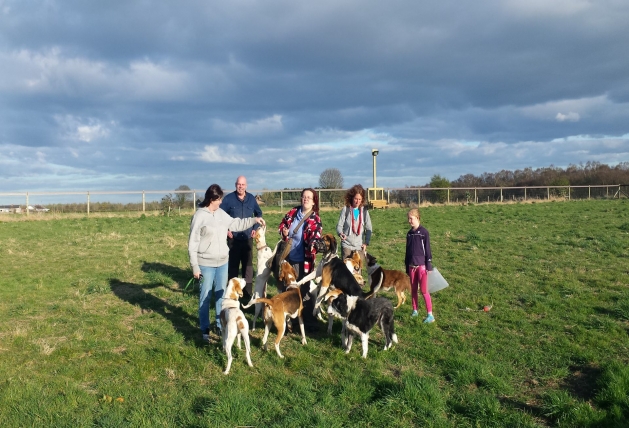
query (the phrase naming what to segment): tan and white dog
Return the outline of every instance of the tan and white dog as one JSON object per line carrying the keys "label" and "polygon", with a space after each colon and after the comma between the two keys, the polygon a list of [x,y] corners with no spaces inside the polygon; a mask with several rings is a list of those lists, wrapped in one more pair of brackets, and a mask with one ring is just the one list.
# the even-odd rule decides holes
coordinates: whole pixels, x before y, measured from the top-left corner
{"label": "tan and white dog", "polygon": [[362,286],[364,285],[364,280],[362,276],[362,259],[361,255],[359,251],[352,251],[350,257],[345,258],[343,261],[347,267],[353,275],[357,282]]}
{"label": "tan and white dog", "polygon": [[[262,342],[265,350],[267,350],[267,342],[271,324],[272,322],[275,326],[278,332],[275,342],[275,348],[277,353],[280,358],[284,358],[280,351],[280,343],[285,333],[287,316],[292,319],[298,318],[302,339],[302,345],[307,344],[302,314],[303,306],[301,292],[299,287],[295,287],[276,295],[269,299],[260,297],[251,301],[243,307],[246,308],[257,303],[265,303],[264,316],[265,330]],[[294,270],[287,261],[285,265],[290,267],[294,275]],[[284,267],[284,263],[282,271],[288,272],[289,268]]]}
{"label": "tan and white dog", "polygon": [[[274,253],[266,243],[265,235],[266,227],[261,225],[256,231],[254,238],[257,250],[257,271],[252,298],[252,300],[262,297],[266,297],[268,280],[272,271],[271,267],[267,266],[267,262],[272,258]],[[255,330],[256,321],[262,309],[263,303],[255,304],[255,311],[251,331]]]}
{"label": "tan and white dog", "polygon": [[245,284],[245,280],[241,278],[231,278],[228,282],[223,298],[222,309],[220,315],[222,330],[222,342],[223,348],[227,356],[227,365],[224,374],[228,374],[230,370],[233,359],[231,349],[236,338],[238,341],[238,348],[241,349],[240,339],[243,338],[245,345],[247,364],[253,368],[250,355],[250,347],[248,323],[243,312],[240,308],[239,297],[242,297]]}
{"label": "tan and white dog", "polygon": [[381,289],[387,291],[393,289],[397,296],[398,302],[394,309],[399,308],[406,300],[405,291],[411,292],[410,278],[406,273],[401,271],[384,269],[377,263],[377,259],[368,252],[366,256],[367,261],[368,283],[370,287],[370,292],[373,296]]}

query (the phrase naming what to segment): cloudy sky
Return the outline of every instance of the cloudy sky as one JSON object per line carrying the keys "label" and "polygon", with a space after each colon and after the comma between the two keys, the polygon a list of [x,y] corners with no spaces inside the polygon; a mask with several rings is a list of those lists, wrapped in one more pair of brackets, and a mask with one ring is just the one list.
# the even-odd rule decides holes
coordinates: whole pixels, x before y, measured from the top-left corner
{"label": "cloudy sky", "polygon": [[342,0],[308,2],[291,0],[170,1],[0,0],[0,192],[171,189],[183,184],[202,190],[215,181],[231,190],[238,174],[246,174],[250,189],[317,186],[322,170],[338,167],[348,186],[358,182],[372,186],[372,148],[377,148],[378,186],[390,187],[426,184],[435,173],[454,180],[462,174],[577,164],[593,160],[612,165],[629,160],[629,2],[625,0],[484,0],[478,2],[407,0],[372,1]]}

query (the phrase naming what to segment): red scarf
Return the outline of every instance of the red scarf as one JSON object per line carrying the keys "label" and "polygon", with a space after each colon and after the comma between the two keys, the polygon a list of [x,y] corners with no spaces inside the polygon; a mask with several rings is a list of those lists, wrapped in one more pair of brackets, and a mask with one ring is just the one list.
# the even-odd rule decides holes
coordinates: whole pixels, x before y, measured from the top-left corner
{"label": "red scarf", "polygon": [[355,209],[352,207],[349,208],[352,210],[352,216],[351,214],[352,220],[352,230],[356,235],[360,236],[361,232],[362,214],[362,209],[359,208],[359,212],[358,221],[357,227],[355,227],[355,223],[353,211]]}

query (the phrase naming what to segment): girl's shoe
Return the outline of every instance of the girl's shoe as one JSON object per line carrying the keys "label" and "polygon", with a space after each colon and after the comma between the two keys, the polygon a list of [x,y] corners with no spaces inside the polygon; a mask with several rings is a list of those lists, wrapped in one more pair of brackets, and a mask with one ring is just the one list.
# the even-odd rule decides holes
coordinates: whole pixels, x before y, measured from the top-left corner
{"label": "girl's shoe", "polygon": [[418,312],[417,310],[413,310],[412,315],[411,313],[411,317],[416,317],[418,316]]}
{"label": "girl's shoe", "polygon": [[435,322],[435,319],[433,315],[428,315],[424,320],[423,322],[426,323],[431,323]]}

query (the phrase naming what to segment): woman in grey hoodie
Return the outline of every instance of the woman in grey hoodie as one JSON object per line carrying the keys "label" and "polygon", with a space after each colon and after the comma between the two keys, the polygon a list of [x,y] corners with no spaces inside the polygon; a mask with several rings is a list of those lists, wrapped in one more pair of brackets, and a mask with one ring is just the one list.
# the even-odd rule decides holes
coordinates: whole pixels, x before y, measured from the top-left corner
{"label": "woman in grey hoodie", "polygon": [[345,206],[341,211],[336,230],[341,240],[342,258],[349,257],[352,251],[362,251],[361,257],[364,259],[367,247],[369,244],[372,232],[372,226],[370,217],[368,211],[364,206],[365,198],[365,191],[361,184],[357,184],[348,190],[345,196]]}
{"label": "woman in grey hoodie", "polygon": [[228,279],[228,269],[229,249],[227,245],[227,235],[228,229],[235,232],[245,230],[257,223],[262,225],[266,224],[262,218],[233,218],[220,208],[223,192],[220,186],[216,184],[212,184],[205,193],[205,198],[195,213],[191,221],[188,248],[191,267],[195,278],[202,278],[201,285],[199,307],[199,314],[200,326],[204,340],[208,340],[210,328],[209,311],[213,291],[215,300],[217,334],[220,334],[221,327],[219,318],[222,306],[223,295]]}

